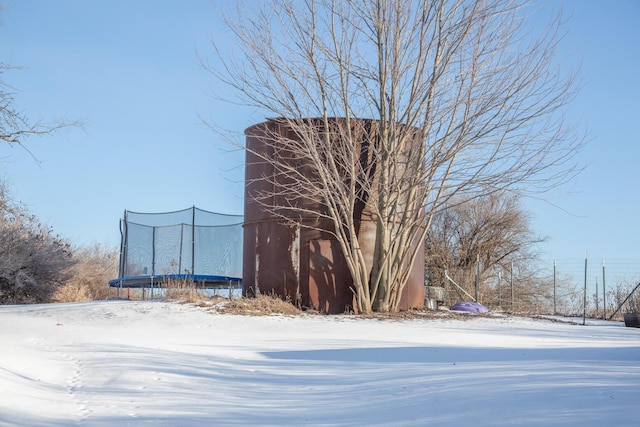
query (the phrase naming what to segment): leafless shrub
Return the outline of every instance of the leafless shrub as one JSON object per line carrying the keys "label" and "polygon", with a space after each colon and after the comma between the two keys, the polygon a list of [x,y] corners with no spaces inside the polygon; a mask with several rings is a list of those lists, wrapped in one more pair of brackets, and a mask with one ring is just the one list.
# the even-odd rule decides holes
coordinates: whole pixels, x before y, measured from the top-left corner
{"label": "leafless shrub", "polygon": [[640,291],[639,293],[637,289],[629,297],[627,300],[626,305],[626,312],[629,313],[640,313]]}
{"label": "leafless shrub", "polygon": [[0,303],[9,304],[50,302],[56,289],[65,283],[69,276],[71,268],[74,264],[70,244],[64,239],[53,234],[52,230],[38,222],[36,218],[22,207],[14,207],[9,210],[4,210],[0,216]]}
{"label": "leafless shrub", "polygon": [[639,282],[630,280],[622,280],[616,284],[614,288],[607,293],[607,300],[609,304],[608,310],[610,314],[619,308],[615,318],[621,320],[624,313],[640,313],[640,289],[636,288]]}

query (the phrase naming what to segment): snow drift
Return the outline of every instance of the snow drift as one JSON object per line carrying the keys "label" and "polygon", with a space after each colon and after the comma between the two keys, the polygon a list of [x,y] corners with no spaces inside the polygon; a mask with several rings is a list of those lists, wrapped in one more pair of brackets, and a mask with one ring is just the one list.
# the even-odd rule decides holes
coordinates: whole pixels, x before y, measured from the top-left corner
{"label": "snow drift", "polygon": [[640,384],[640,330],[626,327],[620,322],[590,321],[587,326],[524,318],[468,316],[469,320],[447,319],[378,320],[344,316],[273,316],[253,317],[213,314],[195,306],[160,302],[109,301],[90,303],[0,307],[0,426],[67,426],[71,424],[91,426],[136,425],[182,426],[239,425],[407,426],[430,425],[629,426],[639,425],[640,409],[636,398]]}

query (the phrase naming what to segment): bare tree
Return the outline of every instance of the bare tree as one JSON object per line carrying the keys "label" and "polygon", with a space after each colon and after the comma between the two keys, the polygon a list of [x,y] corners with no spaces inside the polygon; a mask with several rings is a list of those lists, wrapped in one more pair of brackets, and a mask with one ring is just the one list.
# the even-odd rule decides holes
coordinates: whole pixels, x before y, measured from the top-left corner
{"label": "bare tree", "polygon": [[[582,142],[564,122],[562,111],[574,94],[574,75],[561,75],[552,63],[561,18],[554,19],[539,37],[526,33],[527,13],[526,2],[506,0],[465,1],[447,0],[412,1],[404,0],[333,1],[329,0],[275,0],[240,6],[225,17],[236,43],[226,52],[214,43],[216,61],[202,64],[220,80],[237,90],[242,102],[279,117],[276,121],[291,131],[282,133],[282,126],[266,127],[263,141],[270,148],[251,153],[253,160],[273,165],[284,196],[256,190],[251,197],[272,213],[298,212],[300,218],[315,214],[331,221],[330,231],[340,244],[352,276],[359,312],[395,311],[421,245],[431,225],[432,219],[453,198],[464,200],[501,189],[523,192],[544,190],[564,182],[575,172],[573,159]],[[371,209],[375,228],[374,253],[364,254],[357,219],[362,205]],[[320,212],[308,212],[306,200],[322,204]]]}
{"label": "bare tree", "polygon": [[530,227],[529,216],[519,203],[519,197],[515,194],[506,194],[498,192],[489,194],[457,204],[453,199],[452,204],[434,215],[431,227],[427,232],[425,256],[426,274],[429,283],[435,286],[441,286],[444,282],[444,269],[448,269],[450,275],[457,271],[466,273],[460,282],[473,283],[476,273],[482,281],[493,278],[498,272],[509,271],[511,263],[522,264],[536,261],[535,245],[546,240],[535,234]]}
{"label": "bare tree", "polygon": [[[448,302],[453,303],[470,298],[455,286],[461,286],[467,294],[474,296],[477,288],[479,301],[490,307],[529,312],[550,312],[553,305],[552,280],[539,267],[541,263],[535,246],[545,240],[531,229],[529,215],[520,204],[520,196],[512,193],[496,192],[459,203],[453,198],[450,205],[434,215],[425,243],[425,280],[432,286],[446,286],[448,290]],[[445,272],[456,283],[452,285],[445,276]],[[514,289],[514,302],[511,301],[511,285]]]}

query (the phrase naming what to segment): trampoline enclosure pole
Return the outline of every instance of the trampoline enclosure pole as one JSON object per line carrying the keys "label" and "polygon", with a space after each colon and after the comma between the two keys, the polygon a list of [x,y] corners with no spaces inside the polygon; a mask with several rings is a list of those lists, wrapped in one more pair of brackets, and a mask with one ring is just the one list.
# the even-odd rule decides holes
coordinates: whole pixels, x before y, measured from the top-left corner
{"label": "trampoline enclosure pole", "polygon": [[120,267],[119,276],[120,278],[125,277],[126,268],[127,250],[128,231],[127,222],[127,210],[125,210],[123,219],[120,224],[121,239],[120,256],[120,262],[119,269]]}
{"label": "trampoline enclosure pole", "polygon": [[179,257],[178,267],[177,272],[178,274],[182,273],[182,267],[183,249],[184,229],[185,224],[181,224],[180,242]]}
{"label": "trampoline enclosure pole", "polygon": [[152,229],[152,255],[151,276],[155,276],[155,247],[156,233],[156,229],[155,225]]}
{"label": "trampoline enclosure pole", "polygon": [[195,205],[193,205],[192,210],[192,243],[192,253],[191,274],[194,275],[195,273]]}

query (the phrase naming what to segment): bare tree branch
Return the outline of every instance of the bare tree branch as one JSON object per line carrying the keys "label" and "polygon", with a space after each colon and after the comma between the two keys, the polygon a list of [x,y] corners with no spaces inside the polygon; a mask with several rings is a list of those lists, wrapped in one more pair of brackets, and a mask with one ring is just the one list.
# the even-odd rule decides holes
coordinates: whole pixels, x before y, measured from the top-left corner
{"label": "bare tree branch", "polygon": [[21,68],[0,63],[0,140],[12,146],[18,146],[27,151],[32,158],[37,159],[24,143],[26,139],[32,136],[36,136],[49,135],[66,128],[82,126],[80,121],[60,121],[52,123],[47,123],[42,120],[32,121],[23,113],[19,111],[15,105],[15,96],[16,90],[4,82],[3,75],[5,71],[19,69]]}

